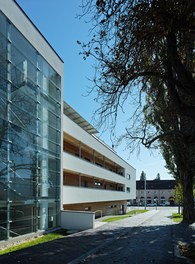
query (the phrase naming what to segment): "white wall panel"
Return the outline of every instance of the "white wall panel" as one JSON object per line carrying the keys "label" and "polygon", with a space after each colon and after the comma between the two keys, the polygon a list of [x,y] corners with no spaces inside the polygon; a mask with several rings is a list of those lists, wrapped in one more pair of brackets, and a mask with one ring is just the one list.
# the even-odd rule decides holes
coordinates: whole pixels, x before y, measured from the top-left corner
{"label": "white wall panel", "polygon": [[102,189],[88,188],[79,187],[67,186],[63,186],[63,203],[66,204],[82,203],[95,202],[114,201],[125,200],[134,199],[134,196],[130,193],[115,191],[106,190]]}

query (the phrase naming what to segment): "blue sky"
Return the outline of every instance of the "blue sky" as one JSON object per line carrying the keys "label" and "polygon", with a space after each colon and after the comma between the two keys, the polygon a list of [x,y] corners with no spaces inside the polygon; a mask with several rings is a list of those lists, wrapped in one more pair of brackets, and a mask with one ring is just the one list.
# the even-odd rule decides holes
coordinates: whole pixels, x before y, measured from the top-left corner
{"label": "blue sky", "polygon": [[[78,40],[82,42],[90,38],[90,24],[76,18],[78,14],[81,14],[81,8],[82,0],[17,0],[18,3],[32,21],[59,55],[64,62],[64,72],[65,76],[64,81],[64,100],[69,104],[87,120],[87,121],[92,122],[92,115],[98,106],[94,100],[95,94],[88,95],[87,91],[93,84],[88,80],[93,78],[94,71],[92,65],[96,63],[91,59],[84,61],[82,57],[79,53],[81,51],[80,47],[76,42]],[[130,155],[128,150],[125,149],[125,146],[119,146],[116,150],[118,155],[119,155],[134,167],[136,168],[137,174],[137,179],[139,179],[142,170],[146,172],[147,179],[154,179],[159,172],[162,179],[171,179],[172,177],[164,167],[165,163],[160,155],[156,152],[151,156],[149,150],[142,148],[138,157],[136,152]],[[109,131],[104,132],[99,135],[108,145],[111,145]]]}

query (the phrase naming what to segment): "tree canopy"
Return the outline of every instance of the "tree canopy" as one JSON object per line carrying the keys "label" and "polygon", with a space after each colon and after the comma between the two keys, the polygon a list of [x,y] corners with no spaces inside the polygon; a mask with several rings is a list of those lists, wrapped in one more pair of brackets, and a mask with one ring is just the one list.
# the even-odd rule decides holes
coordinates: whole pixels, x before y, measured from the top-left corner
{"label": "tree canopy", "polygon": [[134,113],[129,117],[129,121],[126,127],[126,132],[121,138],[126,139],[127,144],[142,144],[148,148],[159,146],[166,160],[173,169],[177,168],[177,174],[182,184],[184,195],[184,220],[192,222],[194,218],[192,183],[195,175],[195,77],[194,63],[195,19],[195,0],[175,0],[171,1],[165,0],[85,0],[83,5],[85,12],[92,14],[93,25],[91,42],[82,44],[84,57],[92,56],[97,59],[98,64],[95,69],[94,88],[97,94],[96,100],[101,104],[97,112],[101,124],[107,122],[110,127],[114,127],[119,109],[123,109],[124,103],[128,100],[134,100]]}
{"label": "tree canopy", "polygon": [[160,173],[157,173],[156,178],[153,180],[160,180]]}
{"label": "tree canopy", "polygon": [[143,171],[142,170],[140,177],[140,181],[145,181],[146,179],[146,173]]}

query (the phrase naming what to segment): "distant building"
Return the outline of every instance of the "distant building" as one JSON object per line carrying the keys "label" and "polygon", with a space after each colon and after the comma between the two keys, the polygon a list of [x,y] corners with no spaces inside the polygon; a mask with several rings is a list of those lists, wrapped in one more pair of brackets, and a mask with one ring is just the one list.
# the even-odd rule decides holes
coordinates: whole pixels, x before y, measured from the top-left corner
{"label": "distant building", "polygon": [[[173,205],[175,204],[174,191],[176,183],[176,181],[174,180],[147,180],[146,183],[146,204],[149,205],[153,204],[162,205]],[[140,181],[136,181],[136,204],[143,205],[144,205],[145,201],[145,183],[146,182],[138,180]]]}

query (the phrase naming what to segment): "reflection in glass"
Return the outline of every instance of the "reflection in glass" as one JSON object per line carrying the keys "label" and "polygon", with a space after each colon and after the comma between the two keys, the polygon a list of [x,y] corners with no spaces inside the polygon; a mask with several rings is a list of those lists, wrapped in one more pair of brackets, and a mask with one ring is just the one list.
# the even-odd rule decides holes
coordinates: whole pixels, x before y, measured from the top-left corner
{"label": "reflection in glass", "polygon": [[[1,25],[0,32],[0,240],[3,240],[40,230],[56,227],[58,224],[58,218],[60,210],[59,197],[60,199],[60,141],[61,137],[60,126],[61,114],[60,95],[61,78],[55,71],[38,53],[13,25],[8,26],[5,18],[0,12],[0,21]],[[5,37],[10,35],[10,41]]]}

